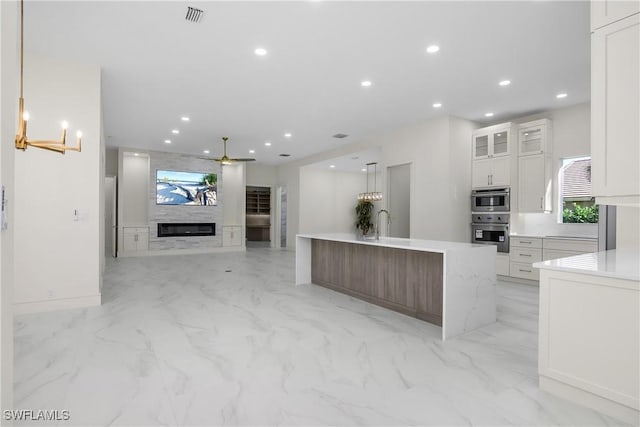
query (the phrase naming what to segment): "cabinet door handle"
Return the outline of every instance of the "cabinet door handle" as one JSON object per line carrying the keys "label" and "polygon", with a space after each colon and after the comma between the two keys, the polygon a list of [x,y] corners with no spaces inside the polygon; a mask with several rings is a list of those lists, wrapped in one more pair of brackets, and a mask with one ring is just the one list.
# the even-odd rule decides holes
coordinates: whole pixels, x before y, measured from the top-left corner
{"label": "cabinet door handle", "polygon": [[529,254],[523,254],[521,253],[518,255],[526,257],[530,257],[533,255]]}
{"label": "cabinet door handle", "polygon": [[532,244],[532,242],[530,241],[520,241],[521,244]]}
{"label": "cabinet door handle", "polygon": [[135,234],[134,239],[135,242],[138,242],[138,234]]}
{"label": "cabinet door handle", "polygon": [[533,272],[531,270],[519,269],[520,272],[525,272],[529,273]]}
{"label": "cabinet door handle", "polygon": [[490,185],[490,175],[487,175],[487,185]]}
{"label": "cabinet door handle", "polygon": [[543,209],[543,197],[541,197],[540,200],[540,208]]}

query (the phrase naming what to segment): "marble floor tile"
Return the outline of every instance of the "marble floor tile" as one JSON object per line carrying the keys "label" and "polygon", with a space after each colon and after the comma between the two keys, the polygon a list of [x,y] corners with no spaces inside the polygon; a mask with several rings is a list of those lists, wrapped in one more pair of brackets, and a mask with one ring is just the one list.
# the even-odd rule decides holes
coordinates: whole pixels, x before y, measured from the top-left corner
{"label": "marble floor tile", "polygon": [[498,284],[498,322],[442,343],[438,327],[314,285],[294,286],[294,252],[267,248],[249,248],[246,253],[109,259],[105,275],[102,307],[18,316],[15,323],[15,399],[17,409],[68,409],[72,419],[57,423],[64,426],[115,425],[119,426],[262,425],[594,425],[621,425],[617,420],[540,391],[537,386],[537,356],[538,288],[504,282]]}

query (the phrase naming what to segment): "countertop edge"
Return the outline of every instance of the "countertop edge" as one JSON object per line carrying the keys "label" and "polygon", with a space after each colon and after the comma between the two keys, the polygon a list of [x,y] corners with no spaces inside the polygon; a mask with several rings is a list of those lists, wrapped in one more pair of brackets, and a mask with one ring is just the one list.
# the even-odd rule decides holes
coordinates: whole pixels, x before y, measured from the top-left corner
{"label": "countertop edge", "polygon": [[[381,240],[362,240],[352,237],[335,235],[309,234],[305,234],[301,233],[296,235],[296,237],[312,239],[335,241],[340,242],[393,248],[426,252],[441,253],[445,254],[451,251],[491,250],[496,251],[496,246],[492,245],[480,245],[468,243],[431,240],[415,239],[387,238],[381,238]],[[401,243],[405,240],[417,243],[421,243],[425,246],[413,246]],[[454,245],[450,248],[435,247],[431,245],[435,244],[444,245],[449,244]],[[384,241],[384,239],[398,239],[393,243]]]}

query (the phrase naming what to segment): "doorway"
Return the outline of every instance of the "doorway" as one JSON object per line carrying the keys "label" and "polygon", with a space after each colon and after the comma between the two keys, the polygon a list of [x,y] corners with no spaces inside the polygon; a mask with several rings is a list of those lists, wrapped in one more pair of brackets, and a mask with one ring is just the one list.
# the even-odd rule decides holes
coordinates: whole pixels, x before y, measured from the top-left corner
{"label": "doorway", "polygon": [[105,177],[105,188],[104,192],[105,196],[105,213],[104,217],[105,221],[105,252],[106,256],[117,257],[117,251],[117,189],[116,187],[117,183],[115,175],[109,177]]}
{"label": "doorway", "polygon": [[269,247],[271,239],[271,187],[250,186],[246,186],[246,238],[248,246],[257,247]]}
{"label": "doorway", "polygon": [[388,234],[391,237],[410,238],[410,199],[411,177],[411,163],[402,165],[392,166],[387,168],[388,184],[388,201],[387,206],[392,219],[389,227]]}
{"label": "doorway", "polygon": [[280,248],[286,248],[287,244],[287,198],[287,191],[286,187],[280,187],[280,240]]}

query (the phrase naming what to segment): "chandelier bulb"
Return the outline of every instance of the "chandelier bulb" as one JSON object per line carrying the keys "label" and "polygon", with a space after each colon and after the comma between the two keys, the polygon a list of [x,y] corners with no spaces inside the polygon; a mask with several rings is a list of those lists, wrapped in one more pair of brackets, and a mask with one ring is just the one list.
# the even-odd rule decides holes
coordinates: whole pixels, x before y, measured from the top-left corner
{"label": "chandelier bulb", "polygon": [[61,124],[62,129],[66,130],[68,127],[68,123],[65,119],[65,121],[62,121]]}
{"label": "chandelier bulb", "polygon": [[24,111],[22,117],[24,121],[28,121],[30,119],[30,115],[28,111]]}
{"label": "chandelier bulb", "polygon": [[82,137],[82,133],[81,131],[77,131],[76,136],[78,137],[76,138],[80,138]]}

